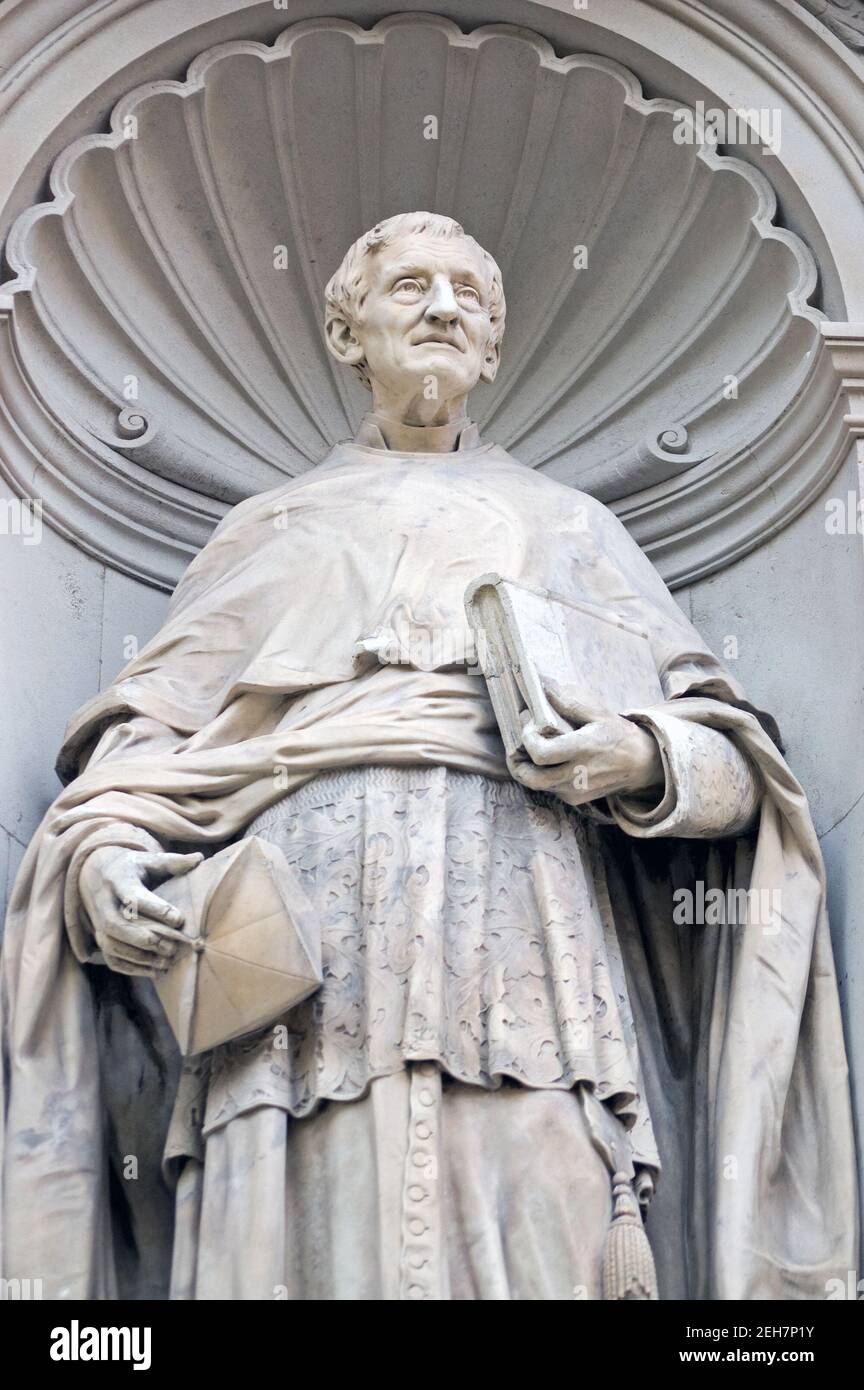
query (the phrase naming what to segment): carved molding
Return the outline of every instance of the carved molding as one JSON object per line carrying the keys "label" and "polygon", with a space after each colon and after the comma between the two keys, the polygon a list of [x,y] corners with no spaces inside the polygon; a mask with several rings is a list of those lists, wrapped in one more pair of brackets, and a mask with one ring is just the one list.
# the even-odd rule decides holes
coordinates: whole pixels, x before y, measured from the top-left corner
{"label": "carved molding", "polygon": [[[677,101],[644,98],[636,76],[610,59],[582,54],[559,57],[540,35],[490,24],[467,34],[445,18],[404,15],[365,29],[338,19],[293,25],[270,46],[242,39],[196,57],[185,81],[152,81],[122,98],[107,133],[80,138],[55,162],[49,200],[22,213],[9,236],[6,257],[15,274],[0,305],[0,349],[7,388],[0,447],[12,486],[42,495],[47,518],[84,547],[121,569],[169,588],[228,504],[313,465],[354,426],[366,394],[328,360],[320,328],[322,286],[350,240],[378,218],[413,205],[457,215],[501,261],[509,299],[504,368],[477,412],[485,429],[524,461],[614,504],[673,584],[715,570],[791,519],[836,466],[842,453],[842,417],[811,297],[816,281],[814,259],[799,238],[773,225],[775,196],[761,173],[707,144],[675,144]],[[439,117],[438,139],[424,139],[424,118]],[[587,269],[573,266],[576,246],[587,247]],[[278,244],[287,246],[286,269],[272,264]],[[138,384],[134,404],[123,393],[130,377]],[[782,432],[786,457],[773,447]]]}
{"label": "carved molding", "polygon": [[770,540],[820,496],[848,452],[850,435],[844,411],[846,402],[842,385],[828,351],[816,353],[812,370],[799,399],[748,448],[731,457],[714,459],[692,469],[682,481],[650,488],[614,508],[673,589],[713,573]]}
{"label": "carved molding", "polygon": [[860,441],[864,440],[864,323],[856,324],[823,321],[820,327],[828,348],[834,368],[846,398],[847,412],[844,417],[844,423],[851,436]]}
{"label": "carved molding", "polygon": [[207,539],[226,508],[201,495],[156,478],[144,468],[82,433],[75,421],[57,418],[35,390],[19,351],[11,296],[0,295],[0,470],[18,495],[42,499],[45,521],[87,553],[155,587],[170,588]]}
{"label": "carved molding", "polygon": [[846,44],[855,51],[864,52],[864,0],[800,0],[800,3]]}

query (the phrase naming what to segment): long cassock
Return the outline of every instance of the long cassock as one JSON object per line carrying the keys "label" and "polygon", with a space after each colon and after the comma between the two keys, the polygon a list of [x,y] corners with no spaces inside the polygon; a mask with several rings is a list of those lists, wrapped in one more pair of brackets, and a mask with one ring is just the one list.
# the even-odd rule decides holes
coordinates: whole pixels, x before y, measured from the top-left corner
{"label": "long cassock", "polygon": [[[600,1248],[609,1219],[609,1182],[591,1135],[590,1106],[625,1133],[643,1194],[657,1186],[648,1221],[662,1297],[819,1299],[856,1264],[856,1188],[846,1063],[826,913],[824,870],[804,796],[770,734],[614,515],[600,504],[524,467],[466,427],[452,454],[389,451],[372,421],[310,474],[236,506],[186,572],[159,635],[71,723],[58,767],[68,784],[47,813],[22,863],[10,907],[1,981],[6,1069],[3,1231],[5,1276],[39,1278],[53,1298],[173,1293],[174,1297],[597,1298]],[[98,844],[213,850],[247,832],[274,840],[303,879],[321,915],[324,988],[274,1028],[179,1067],[148,983],[108,974],[97,953],[76,886],[84,858]],[[587,816],[511,780],[481,675],[466,665],[465,587],[487,571],[614,610],[648,631],[666,699],[633,715],[658,739],[667,783],[656,805],[614,797]],[[674,892],[749,889],[743,920],[681,923]]]}

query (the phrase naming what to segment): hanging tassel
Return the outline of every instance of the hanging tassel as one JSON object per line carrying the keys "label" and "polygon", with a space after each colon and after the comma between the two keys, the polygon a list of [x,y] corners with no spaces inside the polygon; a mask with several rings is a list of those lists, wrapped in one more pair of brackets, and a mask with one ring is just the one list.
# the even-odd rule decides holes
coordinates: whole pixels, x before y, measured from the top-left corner
{"label": "hanging tassel", "polygon": [[605,1245],[603,1263],[603,1299],[611,1301],[656,1301],[658,1296],[654,1259],[631,1183],[626,1174],[619,1171],[613,1175],[613,1215]]}

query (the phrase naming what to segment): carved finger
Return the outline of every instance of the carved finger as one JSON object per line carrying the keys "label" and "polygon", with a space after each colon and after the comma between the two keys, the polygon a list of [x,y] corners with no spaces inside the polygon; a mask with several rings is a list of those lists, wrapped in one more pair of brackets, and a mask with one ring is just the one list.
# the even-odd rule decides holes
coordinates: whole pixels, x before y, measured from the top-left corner
{"label": "carved finger", "polygon": [[130,893],[121,907],[126,920],[133,921],[142,918],[158,922],[169,928],[180,928],[184,922],[184,916],[177,908],[142,885],[138,885],[134,895]]}
{"label": "carved finger", "polygon": [[533,725],[529,724],[523,729],[522,742],[533,763],[540,767],[566,763],[575,760],[585,751],[586,743],[581,732],[549,737],[540,734]]}
{"label": "carved finger", "polygon": [[602,711],[583,702],[565,687],[560,686],[557,682],[550,681],[548,687],[544,691],[550,704],[554,710],[575,725],[582,725],[593,722],[604,716]]}
{"label": "carved finger", "polygon": [[509,759],[508,763],[511,773],[515,780],[529,789],[539,791],[553,791],[561,782],[561,770],[557,767],[549,769],[538,767],[526,759]]}
{"label": "carved finger", "polygon": [[158,972],[151,968],[130,964],[117,957],[103,953],[106,966],[116,973],[125,975],[152,978],[156,976]]}
{"label": "carved finger", "polygon": [[196,867],[203,861],[204,856],[201,852],[181,853],[157,852],[146,856],[142,862],[148,873],[159,879],[184,875]]}
{"label": "carved finger", "polygon": [[102,937],[141,949],[156,952],[165,957],[174,955],[177,942],[186,942],[188,938],[167,928],[159,926],[145,918],[136,918],[124,917],[119,915],[105,921],[101,933]]}
{"label": "carved finger", "polygon": [[172,962],[153,950],[141,949],[111,938],[103,948],[103,954],[113,960],[121,961],[125,964],[145,969],[152,972],[161,973],[170,968]]}

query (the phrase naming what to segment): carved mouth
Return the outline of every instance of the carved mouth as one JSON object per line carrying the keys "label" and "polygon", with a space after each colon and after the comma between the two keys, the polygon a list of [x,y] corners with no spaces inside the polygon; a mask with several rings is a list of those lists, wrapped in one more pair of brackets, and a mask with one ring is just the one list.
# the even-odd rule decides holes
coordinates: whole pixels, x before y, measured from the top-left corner
{"label": "carved mouth", "polygon": [[459,352],[465,351],[459,344],[452,339],[442,334],[432,334],[416,342],[415,345],[419,346],[432,344],[450,347]]}

